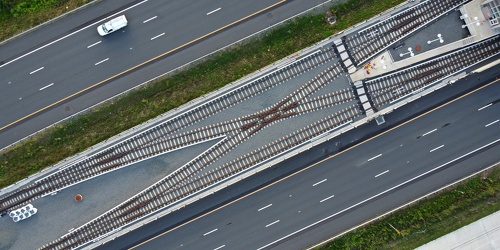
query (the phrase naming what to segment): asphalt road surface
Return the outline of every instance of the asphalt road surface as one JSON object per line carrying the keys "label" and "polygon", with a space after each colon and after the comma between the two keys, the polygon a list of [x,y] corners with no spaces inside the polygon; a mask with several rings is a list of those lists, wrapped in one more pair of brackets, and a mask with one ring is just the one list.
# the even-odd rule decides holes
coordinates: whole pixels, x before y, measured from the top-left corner
{"label": "asphalt road surface", "polygon": [[[304,1],[268,0],[250,1],[167,1],[150,0],[137,2],[113,14],[125,14],[129,22],[127,27],[105,37],[100,37],[95,28],[106,20],[97,19],[83,27],[42,46],[33,45],[36,49],[5,59],[0,67],[0,149],[22,138],[64,118],[153,78],[212,52],[299,13],[325,2],[324,0]],[[73,30],[73,26],[66,26],[66,30]],[[88,8],[100,8],[98,4]],[[51,26],[43,27],[49,32]],[[91,15],[91,11],[86,11],[85,15]],[[9,45],[9,49],[14,50],[13,45]],[[28,47],[24,42],[21,46]],[[61,24],[56,27],[61,30]]]}
{"label": "asphalt road surface", "polygon": [[[414,199],[479,170],[497,161],[500,148],[500,84],[497,82],[428,113],[423,114],[404,124],[341,153],[304,169],[299,173],[282,178],[265,187],[215,209],[209,209],[190,222],[173,227],[175,217],[186,216],[189,212],[183,211],[165,217],[147,226],[109,243],[103,247],[121,248],[125,246],[136,246],[140,249],[257,249],[262,248],[293,249],[304,248]],[[465,79],[470,82],[483,79],[474,75]],[[252,177],[254,181],[271,172]],[[149,241],[151,234],[159,235]],[[295,161],[288,161],[289,166]]]}

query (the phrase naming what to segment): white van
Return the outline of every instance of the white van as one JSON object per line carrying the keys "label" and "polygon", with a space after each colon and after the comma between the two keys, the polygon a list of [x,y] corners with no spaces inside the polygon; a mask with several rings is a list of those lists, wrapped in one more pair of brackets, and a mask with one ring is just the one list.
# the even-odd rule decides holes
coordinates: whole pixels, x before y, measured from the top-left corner
{"label": "white van", "polygon": [[123,15],[121,15],[103,24],[98,26],[97,29],[98,33],[102,36],[104,36],[113,32],[126,26],[127,26],[128,22],[125,16]]}

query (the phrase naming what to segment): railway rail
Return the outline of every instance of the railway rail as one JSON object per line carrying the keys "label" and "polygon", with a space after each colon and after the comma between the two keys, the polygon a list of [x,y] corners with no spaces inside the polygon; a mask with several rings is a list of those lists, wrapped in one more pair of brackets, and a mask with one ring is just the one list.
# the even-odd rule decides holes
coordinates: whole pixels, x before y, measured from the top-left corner
{"label": "railway rail", "polygon": [[335,58],[335,54],[332,48],[316,51],[316,52],[272,73],[256,80],[216,99],[201,105],[147,131],[76,163],[66,166],[59,171],[5,196],[0,198],[0,211],[6,211],[14,209],[34,199],[47,195],[97,176],[151,157],[210,138],[216,137],[238,127],[230,121],[219,124],[211,130],[209,135],[203,133],[208,130],[201,130],[192,134],[198,136],[198,140],[190,139],[186,136],[167,139],[180,130],[230,107],[275,86],[287,81],[324,63],[329,62]]}
{"label": "railway rail", "polygon": [[387,19],[377,23],[351,36],[344,36],[343,43],[346,47],[351,59],[355,65],[361,65],[375,54],[385,49],[410,34],[423,27],[437,18],[458,7],[470,0],[445,0],[433,1],[429,0],[418,4]]}
{"label": "railway rail", "polygon": [[378,108],[384,105],[394,102],[414,93],[420,92],[424,88],[433,84],[455,73],[463,70],[479,62],[494,56],[500,54],[500,36],[498,36],[468,46],[453,52],[399,71],[370,80],[365,81],[365,85],[368,89],[368,93],[374,105]]}
{"label": "railway rail", "polygon": [[[298,144],[303,143],[312,138],[354,118],[361,113],[356,102],[356,97],[350,88],[311,98],[307,98],[342,74],[341,66],[337,63],[318,75],[293,93],[276,104],[264,110],[250,115],[167,137],[162,137],[156,140],[149,140],[142,149],[158,147],[162,144],[163,151],[168,148],[169,143],[181,143],[190,141],[194,142],[211,138],[220,137],[220,141],[209,149],[168,176],[124,203],[97,218],[46,246],[42,249],[52,249],[73,248],[112,232],[156,211],[182,199],[200,190],[251,167],[266,159],[277,155]],[[354,102],[349,108],[331,115],[307,128],[298,131],[283,139],[271,144],[259,151],[259,157],[241,157],[219,167],[214,171],[205,171],[209,166],[232,149],[246,140],[261,129],[287,118],[340,104],[346,102]],[[112,164],[123,155],[110,161],[106,164]],[[289,144],[291,139],[295,142]]]}

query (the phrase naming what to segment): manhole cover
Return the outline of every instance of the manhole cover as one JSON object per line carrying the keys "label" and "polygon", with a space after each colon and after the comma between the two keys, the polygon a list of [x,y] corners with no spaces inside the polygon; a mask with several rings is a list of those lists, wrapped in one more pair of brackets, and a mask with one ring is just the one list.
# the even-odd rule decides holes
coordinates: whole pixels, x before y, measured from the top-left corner
{"label": "manhole cover", "polygon": [[421,46],[419,45],[417,45],[415,49],[416,51],[420,51],[421,50]]}
{"label": "manhole cover", "polygon": [[77,196],[76,194],[74,198],[75,200],[75,201],[79,202],[83,200],[83,196],[81,194],[77,194]]}
{"label": "manhole cover", "polygon": [[70,111],[70,107],[68,106],[66,106],[65,109],[65,111]]}

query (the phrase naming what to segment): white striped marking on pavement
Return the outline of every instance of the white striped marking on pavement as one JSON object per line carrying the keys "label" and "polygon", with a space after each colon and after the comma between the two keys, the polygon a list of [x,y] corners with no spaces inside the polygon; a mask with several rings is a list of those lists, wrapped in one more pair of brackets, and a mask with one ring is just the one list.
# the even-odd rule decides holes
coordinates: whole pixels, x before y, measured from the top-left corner
{"label": "white striped marking on pavement", "polygon": [[206,14],[207,16],[216,12],[220,10],[221,10],[220,6],[219,8],[209,12]]}
{"label": "white striped marking on pavement", "polygon": [[321,200],[320,203],[324,202],[325,201],[334,197],[334,195],[332,195],[326,198]]}
{"label": "white striped marking on pavement", "polygon": [[202,235],[204,236],[208,235],[218,230],[217,228],[215,229],[210,231]]}
{"label": "white striped marking on pavement", "polygon": [[440,146],[435,148],[429,151],[432,152],[441,148],[445,146],[443,145]]}
{"label": "white striped marking on pavement", "polygon": [[97,65],[98,65],[110,59],[108,58],[105,59],[94,64]]}
{"label": "white striped marking on pavement", "polygon": [[146,23],[157,18],[157,16],[155,16],[153,17],[143,21],[143,23]]}
{"label": "white striped marking on pavement", "polygon": [[214,249],[215,250],[221,249],[221,248],[225,247],[225,245],[221,245],[223,246],[220,246]]}
{"label": "white striped marking on pavement", "polygon": [[31,74],[35,73],[45,68],[43,67],[40,68],[29,73]]}
{"label": "white striped marking on pavement", "polygon": [[373,157],[367,160],[368,161],[374,160],[375,159],[383,155],[381,154],[378,155]]}
{"label": "white striped marking on pavement", "polygon": [[498,119],[490,123],[485,125],[485,127],[487,127],[500,121],[500,119],[499,121]]}
{"label": "white striped marking on pavement", "polygon": [[267,205],[257,210],[260,211],[261,211],[271,206],[272,206],[272,204],[268,204],[270,205]]}
{"label": "white striped marking on pavement", "polygon": [[328,180],[326,179],[323,180],[318,182],[312,185],[313,186],[319,185],[320,184]]}
{"label": "white striped marking on pavement", "polygon": [[45,89],[55,84],[53,83],[50,84],[39,89],[41,92],[44,88]]}
{"label": "white striped marking on pavement", "polygon": [[266,224],[266,228],[270,226],[279,222],[281,221],[279,220],[277,220],[273,222],[267,225]]}
{"label": "white striped marking on pavement", "polygon": [[359,202],[326,217],[309,225],[302,228],[280,238],[257,249],[258,250],[263,249],[292,236],[327,220],[340,214],[351,209],[361,205],[378,197],[394,190],[423,176],[425,176],[443,167],[463,158],[485,148],[500,141],[500,138],[494,141],[473,150],[465,154],[447,162],[421,174],[407,180],[403,182],[377,194]]}
{"label": "white striped marking on pavement", "polygon": [[478,109],[478,111],[480,111],[484,109],[493,105],[494,104],[490,103]]}
{"label": "white striped marking on pavement", "polygon": [[376,178],[382,175],[387,173],[388,172],[390,171],[388,170],[385,171],[381,173],[376,175],[375,178]]}
{"label": "white striped marking on pavement", "polygon": [[151,40],[153,40],[164,35],[165,35],[165,33],[161,33],[163,34],[160,34],[156,36],[151,38]]}
{"label": "white striped marking on pavement", "polygon": [[89,48],[90,48],[96,45],[101,43],[101,41],[99,41],[95,43],[88,46],[86,47]]}
{"label": "white striped marking on pavement", "polygon": [[438,130],[436,129],[434,129],[422,135],[423,136],[425,136],[434,132]]}

